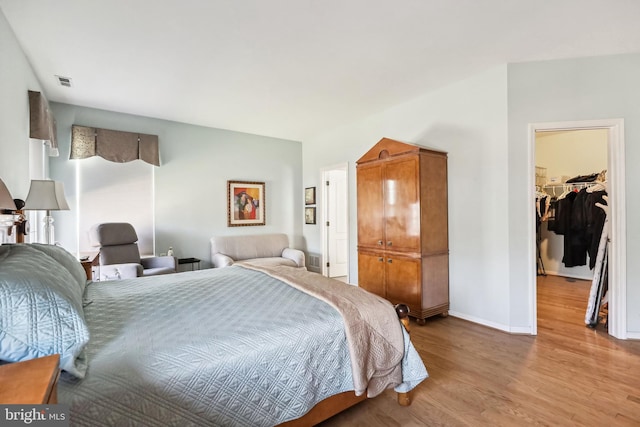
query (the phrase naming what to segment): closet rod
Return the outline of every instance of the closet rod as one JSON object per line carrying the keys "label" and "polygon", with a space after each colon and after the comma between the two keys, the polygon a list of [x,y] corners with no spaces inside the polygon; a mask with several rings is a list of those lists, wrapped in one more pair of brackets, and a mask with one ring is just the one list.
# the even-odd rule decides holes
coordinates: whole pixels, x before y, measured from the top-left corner
{"label": "closet rod", "polygon": [[544,189],[551,188],[551,189],[556,188],[574,188],[578,189],[587,188],[594,186],[598,184],[602,184],[603,183],[596,181],[592,181],[594,182],[580,182],[570,183],[552,184],[548,184],[543,186]]}

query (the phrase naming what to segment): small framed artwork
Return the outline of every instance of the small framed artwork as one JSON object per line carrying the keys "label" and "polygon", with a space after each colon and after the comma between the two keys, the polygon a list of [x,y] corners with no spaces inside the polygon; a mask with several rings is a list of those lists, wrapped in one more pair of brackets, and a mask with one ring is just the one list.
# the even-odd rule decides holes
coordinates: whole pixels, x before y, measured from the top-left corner
{"label": "small framed artwork", "polygon": [[227,181],[227,196],[228,226],[244,226],[265,225],[265,182]]}
{"label": "small framed artwork", "polygon": [[316,224],[316,208],[314,207],[305,207],[305,224]]}
{"label": "small framed artwork", "polygon": [[309,188],[305,188],[305,205],[312,205],[316,203],[316,187],[307,187]]}

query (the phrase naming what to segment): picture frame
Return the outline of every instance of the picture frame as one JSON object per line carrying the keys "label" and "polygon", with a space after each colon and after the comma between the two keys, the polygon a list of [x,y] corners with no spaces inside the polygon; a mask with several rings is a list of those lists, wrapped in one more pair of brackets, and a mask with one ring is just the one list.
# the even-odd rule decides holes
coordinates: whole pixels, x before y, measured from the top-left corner
{"label": "picture frame", "polygon": [[305,224],[316,224],[316,207],[305,207]]}
{"label": "picture frame", "polygon": [[243,181],[229,180],[227,183],[227,218],[229,227],[240,226],[258,226],[266,224],[265,193],[265,182]]}
{"label": "picture frame", "polygon": [[314,205],[316,202],[316,187],[307,187],[309,188],[305,188],[305,205]]}

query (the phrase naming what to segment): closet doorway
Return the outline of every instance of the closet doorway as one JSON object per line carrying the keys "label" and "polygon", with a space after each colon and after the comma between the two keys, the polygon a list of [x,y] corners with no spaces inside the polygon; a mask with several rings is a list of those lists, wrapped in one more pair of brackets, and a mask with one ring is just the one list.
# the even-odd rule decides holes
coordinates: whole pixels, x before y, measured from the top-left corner
{"label": "closet doorway", "polygon": [[[531,187],[537,196],[547,195],[558,198],[566,195],[567,191],[589,186],[585,184],[570,186],[563,185],[566,180],[580,176],[580,182],[587,181],[589,176],[606,170],[610,234],[608,262],[608,333],[618,338],[626,338],[626,254],[624,210],[624,157],[623,120],[600,120],[595,121],[531,124],[529,136],[531,168]],[[586,255],[586,266],[580,266],[581,262],[563,262],[564,251],[569,249],[564,246],[564,236],[549,231],[544,220],[538,222],[538,204],[532,219],[532,270],[535,274],[530,280],[532,308],[532,333],[537,335],[538,308],[537,304],[538,278],[542,277],[546,287],[552,282],[556,285],[569,282],[574,286],[590,287],[595,272],[589,268],[589,257]],[[586,313],[588,298],[583,302]]]}
{"label": "closet doorway", "polygon": [[[607,129],[582,129],[536,132],[535,148],[536,182],[537,195],[545,206],[536,206],[541,218],[538,235],[540,242],[539,247],[538,278],[545,274],[567,278],[591,281],[595,272],[589,267],[590,259],[585,255],[585,264],[568,261],[563,263],[563,257],[571,258],[571,253],[565,253],[566,236],[561,229],[554,230],[554,224],[561,222],[555,215],[557,202],[563,200],[568,193],[584,189],[589,190],[595,188],[595,182],[606,178],[606,170],[608,166],[608,156],[607,152],[608,134]],[[566,184],[569,179],[572,183]]]}

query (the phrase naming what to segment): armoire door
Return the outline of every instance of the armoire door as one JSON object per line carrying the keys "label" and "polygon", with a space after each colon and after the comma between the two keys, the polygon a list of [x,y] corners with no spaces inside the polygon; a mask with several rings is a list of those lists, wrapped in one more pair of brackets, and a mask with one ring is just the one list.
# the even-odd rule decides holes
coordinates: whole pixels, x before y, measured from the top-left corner
{"label": "armoire door", "polygon": [[369,253],[360,251],[358,254],[358,286],[363,288],[368,291],[384,298],[386,297],[385,282],[385,258],[383,254]]}
{"label": "armoire door", "polygon": [[412,312],[417,313],[421,311],[421,292],[422,288],[421,271],[421,259],[394,255],[387,255],[385,259],[385,268],[386,298],[394,304],[402,303],[407,304]]}
{"label": "armoire door", "polygon": [[379,163],[374,165],[367,165],[359,167],[357,171],[357,201],[358,223],[358,245],[371,248],[382,248],[384,239],[384,215],[383,192],[382,184],[383,182],[382,167]]}
{"label": "armoire door", "polygon": [[384,166],[384,188],[385,240],[384,245],[387,250],[410,252],[419,252],[420,246],[421,226],[420,222],[421,216],[419,186],[419,165],[417,155],[406,158],[386,162]]}

